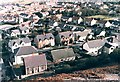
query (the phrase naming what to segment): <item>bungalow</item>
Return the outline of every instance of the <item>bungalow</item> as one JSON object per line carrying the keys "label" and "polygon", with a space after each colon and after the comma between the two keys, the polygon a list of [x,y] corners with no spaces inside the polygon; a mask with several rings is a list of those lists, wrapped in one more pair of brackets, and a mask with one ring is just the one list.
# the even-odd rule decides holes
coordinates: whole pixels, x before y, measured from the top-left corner
{"label": "bungalow", "polygon": [[[79,24],[84,20],[80,17],[73,17],[72,19],[72,23],[76,25],[76,24],[80,23]],[[78,20],[79,20],[79,21],[78,22]]]}
{"label": "bungalow", "polygon": [[33,46],[23,46],[25,47],[20,47],[16,49],[15,50],[11,57],[11,61],[13,62],[13,65],[23,65],[23,61],[24,57],[32,56],[37,55],[39,55],[36,48]]}
{"label": "bungalow", "polygon": [[99,52],[99,50],[103,47],[105,43],[105,39],[99,39],[95,40],[89,41],[84,44],[83,45],[83,49],[89,52],[86,54],[90,54],[92,56],[96,56],[102,52]]}
{"label": "bungalow", "polygon": [[96,24],[97,24],[97,20],[93,19],[92,20],[90,25],[92,26]]}
{"label": "bungalow", "polygon": [[105,43],[104,48],[104,52],[109,54],[113,52],[116,48],[117,47],[108,43]]}
{"label": "bungalow", "polygon": [[7,17],[10,19],[4,20],[3,21],[4,24],[8,24],[13,25],[18,24],[18,17],[10,17],[12,18]]}
{"label": "bungalow", "polygon": [[104,46],[104,51],[109,54],[114,51],[114,49],[118,48],[119,45],[118,40],[116,37],[110,37],[106,39],[107,41]]}
{"label": "bungalow", "polygon": [[65,32],[61,32],[59,33],[60,37],[65,36],[63,37],[68,38],[71,33],[72,35],[72,32],[71,31],[67,31]]}
{"label": "bungalow", "polygon": [[110,21],[108,21],[105,23],[105,27],[109,27],[113,25],[112,24]]}
{"label": "bungalow", "polygon": [[32,16],[25,13],[20,13],[19,18],[19,23],[22,23],[28,21],[31,17]]}
{"label": "bungalow", "polygon": [[80,24],[85,21],[83,19],[82,17],[79,17],[78,22],[78,24]]}
{"label": "bungalow", "polygon": [[[75,53],[74,53],[72,48],[67,48],[63,49],[53,50],[51,52],[52,62],[57,63],[66,61],[70,61],[75,60],[76,56]],[[50,58],[50,60],[51,60],[51,59]]]}
{"label": "bungalow", "polygon": [[25,57],[24,57],[23,61],[24,60],[25,69],[26,75],[28,75],[37,74],[42,72],[46,70],[47,68],[47,62],[45,54],[39,54],[41,55],[37,55]]}
{"label": "bungalow", "polygon": [[44,26],[44,20],[43,19],[39,19],[34,25],[36,27],[40,27]]}
{"label": "bungalow", "polygon": [[65,22],[70,18],[68,17],[62,16],[61,19],[64,23]]}
{"label": "bungalow", "polygon": [[88,26],[92,26],[96,24],[97,24],[97,20],[93,18],[85,18],[85,21]]}
{"label": "bungalow", "polygon": [[112,23],[110,21],[106,20],[99,20],[98,23],[99,26],[102,27],[108,27],[112,26]]}
{"label": "bungalow", "polygon": [[12,30],[10,34],[11,37],[18,37],[20,34],[20,30],[18,29],[14,29],[16,30]]}
{"label": "bungalow", "polygon": [[74,36],[77,40],[78,42],[81,41],[85,41],[89,33],[90,35],[91,31],[89,28],[88,30],[86,29],[83,31],[79,31],[73,32]]}
{"label": "bungalow", "polygon": [[[35,44],[36,44],[37,48],[42,48],[47,45],[44,45],[45,40],[47,40],[47,43],[49,40],[49,44],[54,44],[54,45],[50,45],[50,46],[54,46],[55,45],[55,38],[54,37],[52,33],[47,33],[49,34],[41,35],[37,35],[34,40]],[[51,38],[52,40],[50,43]],[[41,44],[42,42],[42,46]],[[52,42],[53,43],[51,43],[51,42]],[[40,47],[40,45],[41,45],[41,46]]]}
{"label": "bungalow", "polygon": [[30,34],[30,31],[28,27],[21,27],[19,28],[22,35]]}
{"label": "bungalow", "polygon": [[67,46],[68,42],[68,38],[69,40],[70,36],[73,36],[73,33],[71,31],[67,31],[65,32],[61,32],[59,33],[60,39],[60,43],[62,44],[66,44]]}
{"label": "bungalow", "polygon": [[10,47],[13,53],[14,51],[14,50],[20,47],[27,46],[31,46],[31,42],[29,38],[27,36],[26,38],[22,38],[11,40],[9,41],[8,45],[9,49]]}
{"label": "bungalow", "polygon": [[103,29],[94,29],[93,32],[94,36],[98,38],[99,37],[105,37],[106,31]]}

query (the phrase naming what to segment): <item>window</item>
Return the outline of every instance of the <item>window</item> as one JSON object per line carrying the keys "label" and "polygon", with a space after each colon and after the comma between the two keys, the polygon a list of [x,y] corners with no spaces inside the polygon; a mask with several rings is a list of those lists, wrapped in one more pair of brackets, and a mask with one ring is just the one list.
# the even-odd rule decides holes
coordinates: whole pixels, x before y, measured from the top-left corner
{"label": "window", "polygon": [[63,61],[63,59],[60,60]]}
{"label": "window", "polygon": [[41,66],[42,71],[44,68],[44,66]]}
{"label": "window", "polygon": [[23,32],[26,33],[26,30]]}
{"label": "window", "polygon": [[94,52],[97,53],[97,51]]}
{"label": "window", "polygon": [[118,46],[115,47],[118,48]]}
{"label": "window", "polygon": [[30,72],[29,68],[27,68],[27,74],[31,73]]}
{"label": "window", "polygon": [[23,61],[23,57],[21,57],[21,61]]}
{"label": "window", "polygon": [[32,73],[34,73],[34,68],[32,68]]}
{"label": "window", "polygon": [[17,45],[14,46],[17,47]]}
{"label": "window", "polygon": [[113,48],[110,49],[113,50]]}

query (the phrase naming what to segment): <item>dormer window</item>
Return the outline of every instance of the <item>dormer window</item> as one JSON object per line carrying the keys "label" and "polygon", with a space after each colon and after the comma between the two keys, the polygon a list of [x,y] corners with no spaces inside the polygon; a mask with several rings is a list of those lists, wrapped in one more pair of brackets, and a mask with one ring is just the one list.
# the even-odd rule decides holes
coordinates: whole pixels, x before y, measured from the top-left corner
{"label": "dormer window", "polygon": [[26,33],[26,30],[23,32]]}
{"label": "dormer window", "polygon": [[13,42],[13,46],[14,46],[16,42]]}
{"label": "dormer window", "polygon": [[21,45],[23,41],[21,39],[20,43]]}

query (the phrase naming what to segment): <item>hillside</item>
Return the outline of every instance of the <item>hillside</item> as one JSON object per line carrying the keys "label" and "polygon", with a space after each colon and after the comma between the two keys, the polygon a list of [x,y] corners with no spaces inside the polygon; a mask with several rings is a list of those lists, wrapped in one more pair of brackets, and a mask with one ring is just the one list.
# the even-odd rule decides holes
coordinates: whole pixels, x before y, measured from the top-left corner
{"label": "hillside", "polygon": [[36,80],[48,81],[53,80],[59,80],[70,79],[79,78],[81,80],[90,79],[90,78],[94,79],[92,78],[99,79],[104,79],[109,78],[109,76],[113,74],[114,79],[117,79],[118,77],[119,76],[115,75],[119,73],[119,69],[118,65],[111,65],[113,66],[108,66],[104,67],[94,68],[86,70],[81,71],[77,71],[73,73],[68,74],[62,73],[64,74],[57,74],[57,75],[45,78],[41,77],[36,78]]}

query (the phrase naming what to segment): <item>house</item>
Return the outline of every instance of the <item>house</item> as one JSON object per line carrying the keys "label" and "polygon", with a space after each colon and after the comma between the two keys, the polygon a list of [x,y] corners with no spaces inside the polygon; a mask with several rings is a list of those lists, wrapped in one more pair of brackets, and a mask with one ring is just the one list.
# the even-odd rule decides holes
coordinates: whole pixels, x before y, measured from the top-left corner
{"label": "house", "polygon": [[109,54],[115,50],[117,48],[118,48],[119,45],[118,40],[117,38],[113,36],[114,37],[110,37],[106,39],[107,41],[104,46],[104,51]]}
{"label": "house", "polygon": [[23,61],[24,57],[32,56],[37,55],[39,55],[36,48],[33,46],[23,46],[25,47],[20,47],[16,49],[15,50],[13,54],[12,52],[11,60],[13,63],[13,65],[23,65]]}
{"label": "house", "polygon": [[72,48],[64,48],[66,49],[61,49],[53,50],[51,51],[52,61],[53,62],[57,63],[66,61],[70,61],[75,60],[76,56],[75,53],[74,53]]}
{"label": "house", "polygon": [[105,37],[106,31],[103,29],[94,29],[93,32],[94,36],[98,38],[99,37]]}
{"label": "house", "polygon": [[19,30],[20,28],[20,33],[23,35],[30,34],[30,31],[28,27],[20,27]]}
{"label": "house", "polygon": [[99,39],[95,40],[89,41],[84,44],[83,45],[83,49],[89,52],[86,54],[90,54],[92,56],[97,56],[97,55],[102,53],[98,51],[100,50],[98,49],[100,49],[104,46],[105,42],[105,39]]}
{"label": "house", "polygon": [[[42,35],[38,35],[35,37],[34,42],[35,42],[37,48],[43,48],[45,45],[44,45],[44,42],[46,38],[48,40],[50,41],[51,40],[51,37],[54,40],[52,41],[54,45],[52,45],[53,46],[55,45],[55,39],[52,33],[48,33],[44,35],[42,34]],[[42,42],[43,46],[40,47],[40,44]],[[51,45],[50,46],[51,46]]]}
{"label": "house", "polygon": [[42,72],[46,70],[47,68],[47,62],[45,54],[39,54],[41,55],[37,55],[25,57],[24,57],[23,61],[24,60],[25,69],[26,75],[28,75],[37,74]]}
{"label": "house", "polygon": [[67,32],[61,32],[59,33],[60,41],[61,45],[68,45],[69,43],[69,38],[71,37],[72,42],[74,42],[72,38],[74,38],[73,35],[74,34],[70,31],[65,31]]}
{"label": "house", "polygon": [[96,24],[97,21],[93,18],[85,18],[85,21],[86,25],[90,26],[94,26],[92,25]]}
{"label": "house", "polygon": [[[80,23],[83,22],[78,19],[80,19],[79,17],[72,17],[72,23],[76,25],[77,23],[78,25],[78,20],[79,20]],[[83,19],[81,17],[81,20]]]}
{"label": "house", "polygon": [[89,33],[90,35],[91,31],[90,29],[86,29],[83,31],[79,31],[73,32],[74,36],[77,40],[78,41],[85,41]]}
{"label": "house", "polygon": [[116,48],[117,47],[113,45],[108,43],[105,43],[104,48],[104,52],[109,54],[113,52]]}
{"label": "house", "polygon": [[25,13],[20,13],[19,16],[19,23],[22,23],[28,21],[32,16]]}
{"label": "house", "polygon": [[99,20],[98,23],[99,26],[102,27],[109,27],[113,25],[109,20]]}
{"label": "house", "polygon": [[96,24],[97,24],[97,20],[96,20],[93,18],[90,25],[92,26]]}
{"label": "house", "polygon": [[11,40],[9,41],[8,45],[9,49],[10,47],[13,53],[14,51],[14,50],[20,47],[27,46],[31,46],[31,42],[29,38],[27,36],[26,38],[22,38]]}
{"label": "house", "polygon": [[4,24],[7,24],[14,25],[18,24],[18,17],[13,17],[9,18],[8,16],[9,19],[3,21]]}
{"label": "house", "polygon": [[79,17],[78,22],[77,20],[78,24],[82,24],[80,23],[84,22],[83,18],[81,17]]}
{"label": "house", "polygon": [[65,22],[70,18],[66,16],[62,16],[61,19],[64,23]]}
{"label": "house", "polygon": [[21,34],[19,29],[14,29],[16,30],[12,30],[10,34],[11,37],[17,37]]}
{"label": "house", "polygon": [[113,25],[112,24],[110,21],[108,21],[105,23],[105,27],[109,27]]}
{"label": "house", "polygon": [[61,32],[59,33],[60,37],[65,36],[63,37],[68,38],[70,34],[74,34],[70,31],[65,31],[67,32]]}
{"label": "house", "polygon": [[36,27],[40,27],[44,26],[44,20],[43,19],[39,19],[34,25]]}

